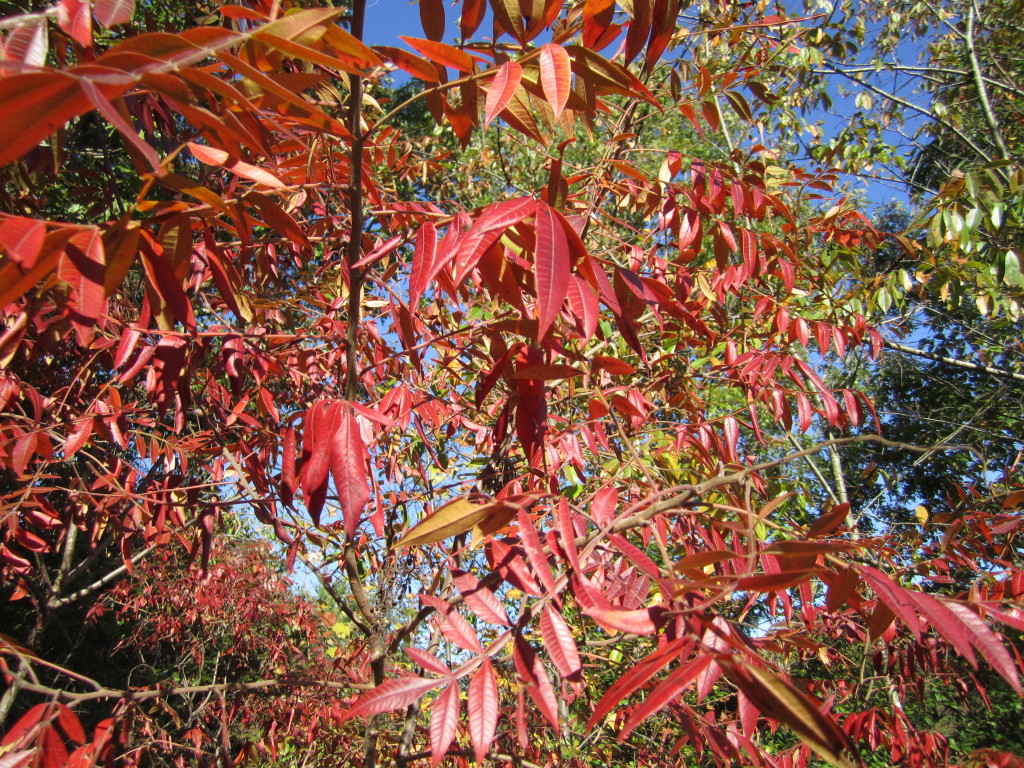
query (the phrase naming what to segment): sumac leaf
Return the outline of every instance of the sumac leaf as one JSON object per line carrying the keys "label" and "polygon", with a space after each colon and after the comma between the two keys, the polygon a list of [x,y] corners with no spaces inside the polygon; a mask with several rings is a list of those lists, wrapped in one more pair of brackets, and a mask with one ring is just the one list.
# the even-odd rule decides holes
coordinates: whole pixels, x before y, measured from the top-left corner
{"label": "sumac leaf", "polygon": [[482,765],[495,735],[499,711],[499,703],[497,681],[491,660],[486,657],[469,685],[467,705],[469,716],[469,731],[477,762]]}
{"label": "sumac leaf", "polygon": [[516,61],[508,61],[500,66],[490,84],[485,102],[485,127],[489,125],[506,107],[520,84],[522,77],[522,67]]}
{"label": "sumac leaf", "polygon": [[443,689],[434,702],[431,708],[431,718],[429,731],[431,748],[431,765],[436,765],[442,760],[453,740],[457,730],[460,705],[459,686],[457,682],[453,682]]}
{"label": "sumac leaf", "polygon": [[566,679],[574,681],[581,681],[582,666],[578,651],[570,629],[563,618],[553,606],[549,604],[545,608],[541,615],[540,622],[541,635],[550,656],[560,674]]}
{"label": "sumac leaf", "polygon": [[560,310],[568,292],[570,272],[570,263],[567,239],[558,216],[550,207],[543,203],[537,203],[537,237],[535,271],[537,298],[538,331],[537,338],[538,342],[542,341],[553,324]]}
{"label": "sumac leaf", "polygon": [[540,71],[541,83],[544,94],[554,113],[554,119],[557,121],[566,105],[571,89],[571,64],[569,56],[565,49],[556,43],[548,43],[540,48]]}
{"label": "sumac leaf", "polygon": [[347,713],[346,718],[359,717],[370,717],[374,715],[401,709],[419,700],[424,694],[441,684],[441,680],[416,677],[409,677],[389,680],[360,697],[355,706]]}

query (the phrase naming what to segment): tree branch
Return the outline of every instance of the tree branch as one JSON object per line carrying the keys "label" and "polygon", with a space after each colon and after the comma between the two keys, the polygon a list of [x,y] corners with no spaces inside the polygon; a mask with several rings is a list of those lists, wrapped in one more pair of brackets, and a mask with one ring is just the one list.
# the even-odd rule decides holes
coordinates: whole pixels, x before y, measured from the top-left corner
{"label": "tree branch", "polygon": [[1018,373],[995,367],[970,362],[955,358],[940,355],[911,347],[895,342],[884,340],[884,347],[907,354],[942,363],[947,365],[977,372],[986,373],[993,376],[1024,382],[1024,374]]}
{"label": "tree branch", "polygon": [[969,57],[976,89],[978,93],[985,119],[989,127],[994,144],[999,148],[1002,159],[1006,159],[1010,156],[1004,141],[1003,134],[990,101],[987,88],[983,77],[974,39],[975,8],[972,4],[967,15],[965,42]]}

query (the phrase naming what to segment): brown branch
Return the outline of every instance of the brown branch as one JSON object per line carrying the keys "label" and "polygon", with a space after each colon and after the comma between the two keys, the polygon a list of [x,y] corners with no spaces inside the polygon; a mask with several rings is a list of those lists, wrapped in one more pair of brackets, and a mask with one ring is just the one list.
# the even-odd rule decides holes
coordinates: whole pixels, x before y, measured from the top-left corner
{"label": "brown branch", "polygon": [[202,693],[246,693],[278,688],[316,687],[334,690],[369,690],[374,686],[358,683],[342,683],[337,681],[300,679],[292,680],[272,678],[248,682],[239,682],[186,686],[161,686],[153,689],[135,690],[118,690],[102,687],[90,692],[78,693],[30,682],[16,674],[11,676],[17,681],[19,689],[62,700],[72,708],[80,704],[92,701],[116,699],[133,702],[137,702]]}
{"label": "brown branch", "polygon": [[1024,374],[989,366],[940,355],[886,340],[883,344],[886,348],[952,366],[972,371],[986,373],[993,376],[1024,382]]}

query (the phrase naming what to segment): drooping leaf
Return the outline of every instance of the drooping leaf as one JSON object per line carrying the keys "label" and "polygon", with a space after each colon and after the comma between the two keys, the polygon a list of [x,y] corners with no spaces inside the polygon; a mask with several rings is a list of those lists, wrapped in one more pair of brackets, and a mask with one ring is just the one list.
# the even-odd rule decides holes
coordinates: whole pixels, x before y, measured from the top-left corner
{"label": "drooping leaf", "polygon": [[419,12],[422,28],[427,38],[434,41],[440,41],[444,39],[445,24],[444,0],[422,0],[419,4]]}
{"label": "drooping leaf", "polygon": [[549,604],[541,614],[540,623],[541,634],[549,654],[556,667],[563,678],[577,682],[581,680],[582,666],[579,654],[571,631],[563,618],[553,606]]}
{"label": "drooping leaf", "polygon": [[330,460],[331,470],[343,515],[346,534],[353,536],[361,520],[362,513],[370,499],[370,495],[366,467],[367,451],[361,437],[359,427],[350,404],[339,400],[331,406],[336,415],[334,420],[336,427],[330,442]]}
{"label": "drooping leaf", "polygon": [[553,210],[544,203],[538,203],[536,211],[537,240],[534,270],[537,290],[538,342],[543,341],[554,322],[568,293],[570,272],[568,245],[561,223]]}
{"label": "drooping leaf", "polygon": [[530,644],[518,636],[514,645],[513,658],[517,672],[525,684],[527,693],[537,705],[543,715],[558,733],[560,729],[557,700],[548,675],[540,658]]}
{"label": "drooping leaf", "polygon": [[469,685],[467,705],[469,716],[469,732],[478,765],[483,764],[487,753],[494,738],[498,721],[499,705],[497,681],[491,660],[486,657]]}
{"label": "drooping leaf", "polygon": [[720,661],[730,678],[761,712],[785,723],[823,758],[838,768],[856,768],[857,764],[851,756],[855,753],[850,740],[834,720],[822,713],[819,703],[767,670],[732,659]]}
{"label": "drooping leaf", "polygon": [[504,110],[515,93],[520,84],[522,77],[522,67],[516,61],[508,61],[500,66],[488,89],[485,104],[485,127],[489,126],[492,121]]}
{"label": "drooping leaf", "polygon": [[87,0],[61,0],[57,8],[57,23],[63,31],[67,32],[75,42],[85,48],[92,47],[92,10]]}
{"label": "drooping leaf", "polygon": [[547,593],[553,595],[556,591],[556,585],[538,533],[531,520],[526,508],[521,506],[518,511],[518,528],[523,547],[531,566]]}
{"label": "drooping leaf", "polygon": [[562,46],[556,43],[548,43],[540,48],[540,69],[541,83],[546,99],[551,106],[554,113],[554,120],[558,120],[565,106],[571,91],[571,62],[568,54]]}
{"label": "drooping leaf", "polygon": [[612,709],[659,674],[671,661],[693,645],[693,640],[686,638],[678,638],[664,644],[626,670],[616,682],[609,687],[595,706],[587,725],[587,730],[594,728]]}
{"label": "drooping leaf", "polygon": [[[8,75],[0,80],[0,113],[4,116],[0,124],[0,165],[7,165],[38,145],[41,141],[54,133],[72,119],[91,110],[92,106],[76,79],[63,72],[47,71]],[[123,86],[104,88],[109,96],[128,87],[130,80],[125,75]]]}
{"label": "drooping leaf", "polygon": [[431,762],[433,766],[441,762],[455,736],[458,724],[460,704],[459,687],[457,682],[453,682],[443,689],[434,702],[431,708],[430,735],[431,753]]}
{"label": "drooping leaf", "polygon": [[866,565],[861,565],[858,569],[861,575],[883,603],[894,613],[919,640],[921,631],[921,623],[908,591],[894,583],[889,577],[877,569]]}
{"label": "drooping leaf", "polygon": [[487,5],[487,0],[465,0],[462,4],[462,13],[460,19],[460,31],[463,39],[469,39],[472,34],[476,31],[484,17]]}

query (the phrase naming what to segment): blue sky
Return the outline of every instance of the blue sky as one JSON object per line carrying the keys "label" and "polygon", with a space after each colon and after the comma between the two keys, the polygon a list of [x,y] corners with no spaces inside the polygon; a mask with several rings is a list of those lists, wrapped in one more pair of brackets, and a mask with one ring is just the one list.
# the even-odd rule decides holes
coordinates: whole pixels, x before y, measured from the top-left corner
{"label": "blue sky", "polygon": [[[412,37],[424,37],[419,15],[418,3],[407,0],[367,0],[364,34],[364,41],[371,45],[390,45],[408,48],[397,38],[401,35]],[[457,18],[454,11],[446,1],[446,30],[455,31]],[[445,39],[449,39],[450,35],[446,34]]]}

